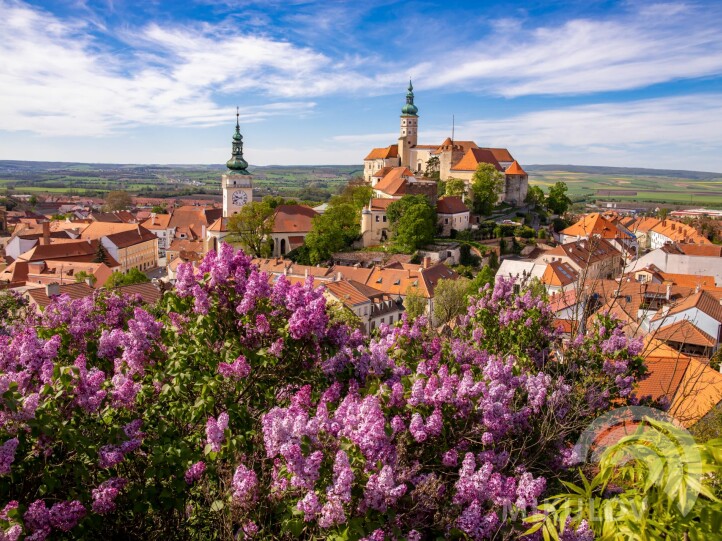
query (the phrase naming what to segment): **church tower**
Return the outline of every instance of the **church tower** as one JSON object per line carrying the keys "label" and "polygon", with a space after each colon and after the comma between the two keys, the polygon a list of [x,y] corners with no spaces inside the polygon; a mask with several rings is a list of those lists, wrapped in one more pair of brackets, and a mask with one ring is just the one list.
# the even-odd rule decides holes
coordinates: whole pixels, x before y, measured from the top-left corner
{"label": "church tower", "polygon": [[418,109],[414,104],[413,86],[410,79],[406,98],[406,102],[402,109],[402,113],[400,119],[400,136],[398,142],[398,147],[400,162],[401,166],[411,167],[411,154],[410,150],[417,145],[418,129]]}
{"label": "church tower", "polygon": [[243,157],[243,138],[240,132],[239,121],[239,113],[237,108],[237,121],[234,134],[232,140],[232,158],[226,162],[227,167],[229,171],[223,175],[221,180],[223,197],[223,217],[229,217],[236,213],[245,205],[252,201],[253,193],[253,189],[251,176],[247,169],[248,164]]}

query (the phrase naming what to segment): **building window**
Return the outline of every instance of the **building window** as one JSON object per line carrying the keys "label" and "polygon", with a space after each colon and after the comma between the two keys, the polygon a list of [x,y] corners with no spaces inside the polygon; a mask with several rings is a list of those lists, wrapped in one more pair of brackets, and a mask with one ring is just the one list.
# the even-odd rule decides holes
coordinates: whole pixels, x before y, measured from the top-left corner
{"label": "building window", "polygon": [[378,223],[380,221],[379,217],[380,218],[377,214],[375,217],[375,221]]}
{"label": "building window", "polygon": [[383,215],[383,222],[386,222],[387,220],[387,216],[385,215]]}

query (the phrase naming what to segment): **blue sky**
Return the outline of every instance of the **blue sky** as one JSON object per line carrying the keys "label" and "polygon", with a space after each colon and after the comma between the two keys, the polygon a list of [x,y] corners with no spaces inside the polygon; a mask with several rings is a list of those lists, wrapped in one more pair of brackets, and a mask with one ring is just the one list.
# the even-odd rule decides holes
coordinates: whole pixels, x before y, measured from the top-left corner
{"label": "blue sky", "polygon": [[0,1],[0,159],[18,159],[133,163],[220,163],[228,159],[236,105],[240,107],[247,159],[253,164],[359,164],[370,148],[395,143],[408,77],[413,78],[419,115],[419,143],[435,144],[450,135],[452,115],[456,118],[456,139],[471,139],[483,146],[506,146],[522,164],[557,163],[675,168],[722,172],[722,2],[583,1],[579,2],[375,1],[227,0],[123,2],[119,0],[36,2]]}

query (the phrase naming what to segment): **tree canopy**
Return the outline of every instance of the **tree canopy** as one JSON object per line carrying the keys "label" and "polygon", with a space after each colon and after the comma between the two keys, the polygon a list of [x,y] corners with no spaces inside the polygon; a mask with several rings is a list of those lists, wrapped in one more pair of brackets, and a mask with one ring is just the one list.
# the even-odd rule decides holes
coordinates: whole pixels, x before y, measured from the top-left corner
{"label": "tree canopy", "polygon": [[125,210],[132,205],[132,200],[131,196],[127,191],[119,190],[109,191],[105,198],[105,202],[104,209],[109,212],[121,210]]}
{"label": "tree canopy", "polygon": [[150,280],[145,274],[137,269],[133,268],[124,274],[118,271],[113,272],[106,282],[104,287],[109,288],[114,288],[122,286],[149,282]]}
{"label": "tree canopy", "polygon": [[393,243],[402,251],[409,253],[432,241],[436,234],[436,212],[424,195],[407,195],[388,206],[387,215],[390,225],[390,229],[393,233]]}
{"label": "tree canopy", "polygon": [[271,254],[270,241],[270,236],[273,230],[275,209],[265,200],[261,202],[251,202],[243,206],[239,212],[228,218],[227,227],[233,239],[238,241],[246,252],[256,257],[267,257]]}
{"label": "tree canopy", "polygon": [[534,208],[541,208],[545,206],[545,195],[541,187],[537,186],[529,186],[525,202]]}
{"label": "tree canopy", "polygon": [[335,202],[328,207],[324,213],[314,218],[311,230],[305,239],[308,261],[300,261],[316,265],[329,259],[332,253],[342,250],[352,244],[360,236],[360,224],[359,211],[351,202]]}
{"label": "tree canopy", "polygon": [[434,289],[434,298],[433,307],[434,322],[437,324],[447,323],[457,316],[466,312],[467,308],[467,299],[470,280],[463,278],[458,278],[456,279],[440,279]]}
{"label": "tree canopy", "polygon": [[564,214],[572,204],[571,199],[566,195],[569,187],[563,182],[559,181],[554,184],[554,186],[549,187],[547,201],[547,207],[554,213],[560,215]]}
{"label": "tree canopy", "polygon": [[449,196],[463,196],[466,192],[466,182],[462,179],[453,178],[449,178],[445,184],[445,191],[444,195]]}
{"label": "tree canopy", "polygon": [[497,203],[504,186],[504,173],[497,170],[494,165],[487,163],[480,163],[477,168],[471,180],[471,189],[473,200],[474,211],[478,214],[483,215],[490,215]]}

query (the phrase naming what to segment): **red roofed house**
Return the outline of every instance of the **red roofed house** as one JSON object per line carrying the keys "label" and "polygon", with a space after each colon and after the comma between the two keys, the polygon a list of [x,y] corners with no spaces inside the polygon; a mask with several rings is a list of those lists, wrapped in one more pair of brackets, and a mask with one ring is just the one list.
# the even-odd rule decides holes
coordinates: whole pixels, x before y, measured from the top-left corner
{"label": "red roofed house", "polygon": [[442,229],[442,236],[449,236],[452,230],[461,231],[469,229],[470,225],[470,209],[466,206],[461,197],[455,196],[446,196],[438,199],[436,207],[438,224]]}
{"label": "red roofed house", "polygon": [[[700,290],[692,295],[682,299],[675,304],[664,306],[650,321],[650,331],[658,330],[665,342],[674,342],[682,345],[697,346],[704,349],[703,353],[714,353],[722,339],[722,305],[718,299],[710,293],[704,290]],[[689,322],[682,327],[681,322]]]}
{"label": "red roofed house", "polygon": [[273,228],[271,236],[272,240],[272,255],[275,257],[284,255],[294,249],[303,245],[306,235],[311,231],[313,220],[318,214],[310,207],[303,205],[278,205],[276,209]]}
{"label": "red roofed house", "polygon": [[374,175],[380,170],[386,167],[395,167],[399,165],[398,149],[398,145],[391,145],[384,148],[374,148],[364,159],[364,179],[373,185],[375,184]]}
{"label": "red roofed house", "polygon": [[364,332],[368,332],[385,324],[392,324],[400,321],[404,310],[402,301],[372,287],[356,281],[346,279],[327,283],[324,294],[328,298],[342,304],[356,315],[361,320]]}

